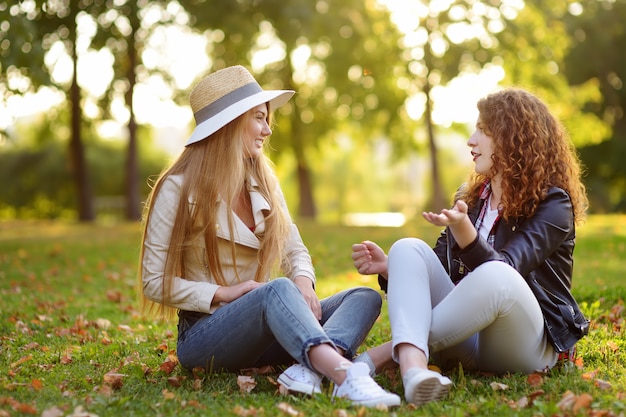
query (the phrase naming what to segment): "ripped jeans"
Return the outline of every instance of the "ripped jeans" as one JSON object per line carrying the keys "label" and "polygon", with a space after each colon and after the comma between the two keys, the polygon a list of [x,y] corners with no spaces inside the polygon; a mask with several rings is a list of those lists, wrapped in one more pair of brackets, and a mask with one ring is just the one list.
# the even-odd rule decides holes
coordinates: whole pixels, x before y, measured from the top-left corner
{"label": "ripped jeans", "polygon": [[321,300],[322,319],[318,322],[296,285],[288,278],[277,278],[253,290],[236,300],[219,308],[212,314],[183,311],[179,313],[177,354],[181,365],[190,370],[199,366],[209,372],[224,370],[236,372],[241,369],[271,365],[289,365],[296,361],[312,369],[307,353],[311,347],[325,343],[342,350],[346,358],[351,359],[365,339],[380,313],[382,300],[378,292],[370,288],[360,287],[346,290]]}

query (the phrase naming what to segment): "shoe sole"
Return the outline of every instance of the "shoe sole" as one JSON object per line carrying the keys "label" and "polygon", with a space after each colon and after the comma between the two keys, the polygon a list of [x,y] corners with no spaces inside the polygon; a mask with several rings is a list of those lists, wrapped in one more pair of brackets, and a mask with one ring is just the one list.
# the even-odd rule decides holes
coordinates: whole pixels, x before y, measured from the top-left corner
{"label": "shoe sole", "polygon": [[311,388],[311,385],[302,383],[298,381],[291,379],[288,375],[281,374],[278,378],[278,382],[290,391],[296,392],[308,395],[321,394],[321,388]]}
{"label": "shoe sole", "polygon": [[[379,400],[357,401],[352,401],[352,405],[360,405],[366,407],[370,407],[385,406],[389,408],[398,406],[401,404],[401,400],[399,397],[398,399],[388,400],[387,401],[383,400]],[[350,398],[346,400],[351,401]]]}
{"label": "shoe sole", "polygon": [[415,405],[420,406],[426,403],[434,401],[439,401],[448,395],[450,389],[451,383],[443,383],[438,377],[434,376],[423,380],[414,387],[411,395],[409,401]]}

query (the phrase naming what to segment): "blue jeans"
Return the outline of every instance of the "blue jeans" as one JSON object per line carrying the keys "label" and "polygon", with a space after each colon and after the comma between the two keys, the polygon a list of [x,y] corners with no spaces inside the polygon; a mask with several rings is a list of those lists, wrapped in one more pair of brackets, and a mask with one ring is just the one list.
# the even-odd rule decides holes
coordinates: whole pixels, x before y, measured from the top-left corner
{"label": "blue jeans", "polygon": [[287,278],[277,278],[257,288],[234,301],[221,307],[211,315],[184,311],[179,313],[177,354],[181,365],[188,369],[201,367],[208,371],[233,371],[266,365],[288,365],[296,361],[312,369],[307,353],[311,347],[325,343],[343,350],[345,358],[351,359],[365,339],[380,313],[382,300],[377,291],[366,287],[353,288],[321,300],[322,319],[318,322],[295,284]]}

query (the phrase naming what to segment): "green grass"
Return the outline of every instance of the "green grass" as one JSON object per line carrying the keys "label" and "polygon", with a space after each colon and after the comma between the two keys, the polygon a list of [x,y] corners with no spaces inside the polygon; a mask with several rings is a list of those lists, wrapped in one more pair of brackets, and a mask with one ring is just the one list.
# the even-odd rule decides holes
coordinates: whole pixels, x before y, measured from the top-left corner
{"label": "green grass", "polygon": [[[254,375],[257,386],[249,393],[241,393],[234,374],[190,375],[177,365],[169,375],[164,366],[176,347],[175,323],[163,323],[144,317],[138,312],[135,282],[140,233],[138,224],[100,225],[36,222],[0,223],[0,417],[25,415],[70,416],[88,412],[93,416],[201,416],[248,415],[261,416],[290,415],[278,407],[283,402],[304,416],[415,416],[572,416],[576,415],[615,416],[626,413],[626,375],[623,301],[626,293],[626,216],[595,216],[579,229],[576,254],[574,292],[592,323],[591,333],[579,343],[580,366],[556,370],[542,376],[539,385],[533,385],[526,375],[497,376],[473,374],[458,370],[451,374],[455,387],[446,400],[416,409],[405,404],[392,411],[357,409],[342,401],[332,402],[327,394],[318,397],[280,396],[274,382],[278,371]],[[352,269],[349,245],[364,239],[376,240],[385,250],[398,238],[412,234],[433,242],[438,230],[421,222],[400,229],[382,228],[357,228],[301,224],[301,232],[312,253],[318,276],[318,293],[324,296],[350,286],[367,285],[376,288],[375,277],[360,276]],[[386,341],[390,336],[386,308],[366,341],[364,348]],[[376,377],[383,386],[401,394],[403,389],[396,371]],[[578,415],[566,403],[569,390],[580,401]],[[493,382],[507,385],[507,390],[493,390]]]}

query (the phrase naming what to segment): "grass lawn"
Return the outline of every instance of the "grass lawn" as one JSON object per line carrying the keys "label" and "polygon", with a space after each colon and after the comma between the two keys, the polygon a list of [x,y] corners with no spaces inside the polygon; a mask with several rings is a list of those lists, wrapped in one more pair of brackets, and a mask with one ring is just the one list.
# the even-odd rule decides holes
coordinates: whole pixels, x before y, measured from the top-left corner
{"label": "grass lawn", "polygon": [[[594,216],[578,232],[574,284],[574,292],[587,316],[592,320],[592,332],[578,344],[579,357],[576,365],[542,374],[501,376],[473,374],[458,370],[449,375],[456,385],[447,400],[417,408],[405,404],[391,411],[356,408],[343,401],[332,402],[327,394],[311,398],[279,394],[275,381],[279,371],[255,370],[246,373],[256,385],[249,393],[240,387],[236,374],[189,374],[176,364],[176,325],[144,317],[138,312],[135,284],[140,232],[140,224],[96,225],[38,222],[0,222],[0,417],[30,415],[46,417],[73,416],[325,416],[532,416],[624,416],[626,412],[626,353],[624,300],[626,293],[626,216]],[[350,244],[366,239],[377,241],[385,250],[398,238],[413,234],[433,243],[438,231],[423,222],[400,228],[357,228],[301,224],[301,232],[313,256],[318,276],[319,297],[359,284],[377,288],[375,277],[360,276],[353,270],[350,257]],[[364,348],[387,340],[390,334],[385,305],[383,313],[366,341]],[[403,389],[397,371],[378,376],[379,384],[402,395]]]}

